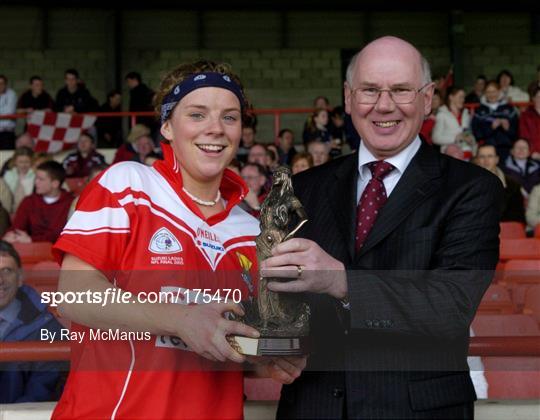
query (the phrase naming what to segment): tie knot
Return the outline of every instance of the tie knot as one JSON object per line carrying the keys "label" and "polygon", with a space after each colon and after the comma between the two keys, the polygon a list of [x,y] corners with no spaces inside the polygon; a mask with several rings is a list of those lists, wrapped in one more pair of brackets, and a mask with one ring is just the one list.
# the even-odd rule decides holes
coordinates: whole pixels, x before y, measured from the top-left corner
{"label": "tie knot", "polygon": [[371,172],[373,178],[381,179],[381,181],[385,177],[394,169],[393,165],[385,161],[380,160],[382,161],[377,161],[371,162],[367,164]]}

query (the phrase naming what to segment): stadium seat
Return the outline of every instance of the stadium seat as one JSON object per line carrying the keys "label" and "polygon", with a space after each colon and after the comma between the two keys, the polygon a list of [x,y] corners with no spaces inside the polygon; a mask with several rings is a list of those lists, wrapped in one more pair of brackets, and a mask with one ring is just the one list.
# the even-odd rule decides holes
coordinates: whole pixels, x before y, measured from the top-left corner
{"label": "stadium seat", "polygon": [[472,327],[476,336],[495,336],[499,337],[510,336],[540,336],[540,329],[533,316],[518,314],[512,314],[510,315],[477,315],[472,323]]}
{"label": "stadium seat", "polygon": [[540,322],[540,285],[530,287],[525,293],[524,306],[523,313],[534,317],[539,324]]}
{"label": "stadium seat", "polygon": [[525,225],[521,223],[517,222],[500,222],[500,233],[499,237],[502,239],[521,239],[526,238]]}
{"label": "stadium seat", "polygon": [[60,272],[60,267],[55,261],[42,261],[30,267],[25,273],[25,283],[35,288],[38,292],[49,291],[56,291]]}
{"label": "stadium seat", "polygon": [[42,261],[52,261],[53,259],[51,251],[52,244],[48,242],[33,242],[29,243],[17,243],[13,244],[21,259],[22,264],[27,265],[31,264],[35,264]]}
{"label": "stadium seat", "polygon": [[[540,399],[540,359],[532,357],[482,357],[485,370],[485,376],[488,383],[488,398],[493,399],[510,399],[514,400],[527,399]],[[500,337],[509,336],[540,336],[540,329],[534,318],[527,315],[478,315],[474,320],[472,326],[476,336],[496,336]]]}
{"label": "stadium seat", "polygon": [[532,284],[513,283],[509,285],[514,306],[518,312],[522,312],[523,307],[525,302],[526,291],[534,285]]}
{"label": "stadium seat", "polygon": [[540,223],[536,225],[534,232],[534,238],[536,238],[540,239]]}
{"label": "stadium seat", "polygon": [[503,285],[493,284],[488,289],[484,295],[478,309],[477,313],[486,315],[493,314],[511,314],[515,312],[514,305],[508,291]]}
{"label": "stadium seat", "polygon": [[526,238],[524,239],[501,239],[500,244],[500,260],[505,261],[515,259],[540,259],[540,239],[532,238]]}
{"label": "stadium seat", "polygon": [[275,401],[279,400],[280,396],[281,384],[271,379],[267,378],[244,378],[244,392],[247,400],[252,401]]}
{"label": "stadium seat", "polygon": [[519,284],[540,284],[540,254],[535,261],[534,259],[527,260],[522,260],[518,259],[514,260],[509,260],[505,265],[501,281],[504,285]]}

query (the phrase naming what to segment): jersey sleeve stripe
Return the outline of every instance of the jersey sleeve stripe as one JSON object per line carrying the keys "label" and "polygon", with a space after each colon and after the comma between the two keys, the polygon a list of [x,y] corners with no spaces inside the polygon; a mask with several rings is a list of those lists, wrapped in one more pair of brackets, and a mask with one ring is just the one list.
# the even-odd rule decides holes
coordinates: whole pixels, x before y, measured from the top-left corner
{"label": "jersey sleeve stripe", "polygon": [[130,233],[130,230],[122,229],[111,229],[104,228],[100,229],[97,229],[89,231],[77,230],[64,230],[61,235],[68,234],[90,235],[92,235],[100,233],[117,233],[115,234],[124,233]]}
{"label": "jersey sleeve stripe", "polygon": [[130,224],[128,215],[124,208],[119,208],[105,207],[95,211],[87,211],[77,210],[69,220],[63,231],[72,231],[74,230],[90,232],[99,229],[111,229],[109,230],[121,229],[129,231]]}

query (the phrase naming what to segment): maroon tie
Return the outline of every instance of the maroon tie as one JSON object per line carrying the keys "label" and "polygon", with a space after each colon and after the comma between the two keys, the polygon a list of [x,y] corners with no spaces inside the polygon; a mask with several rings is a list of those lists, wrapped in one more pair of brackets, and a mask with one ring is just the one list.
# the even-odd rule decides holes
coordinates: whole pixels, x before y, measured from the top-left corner
{"label": "maroon tie", "polygon": [[384,185],[383,180],[395,167],[389,163],[384,161],[376,161],[366,164],[371,171],[372,177],[367,184],[361,196],[357,209],[356,246],[356,253],[360,250],[371,230],[377,217],[379,211],[387,200],[386,190]]}

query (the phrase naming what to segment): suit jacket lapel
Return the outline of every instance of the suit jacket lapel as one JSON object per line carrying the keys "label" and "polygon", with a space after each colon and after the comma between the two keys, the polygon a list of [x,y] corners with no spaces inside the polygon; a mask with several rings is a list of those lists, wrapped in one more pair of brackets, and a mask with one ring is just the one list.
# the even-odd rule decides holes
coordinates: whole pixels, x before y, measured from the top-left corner
{"label": "suit jacket lapel", "polygon": [[374,225],[361,250],[355,258],[359,258],[381,241],[397,227],[401,224],[404,219],[428,197],[439,189],[440,181],[436,178],[440,178],[440,162],[434,150],[429,146],[423,143],[421,147],[410,163],[383,207],[380,211]]}
{"label": "suit jacket lapel", "polygon": [[354,258],[355,250],[355,242],[354,242],[356,218],[356,203],[358,172],[358,152],[342,159],[346,159],[334,174],[336,178],[331,184],[332,188],[328,192],[328,198],[335,215],[335,219],[347,249],[351,262]]}

